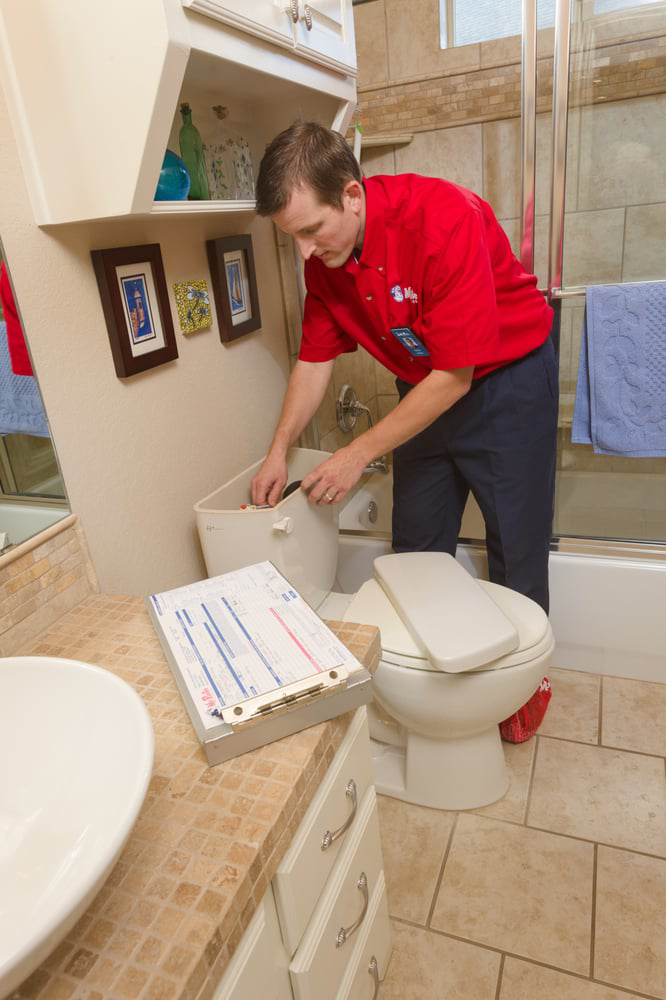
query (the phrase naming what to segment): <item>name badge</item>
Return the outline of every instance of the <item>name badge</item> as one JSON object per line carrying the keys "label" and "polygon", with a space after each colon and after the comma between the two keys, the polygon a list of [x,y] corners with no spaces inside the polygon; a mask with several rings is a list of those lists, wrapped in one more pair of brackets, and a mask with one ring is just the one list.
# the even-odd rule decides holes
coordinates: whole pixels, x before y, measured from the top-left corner
{"label": "name badge", "polygon": [[425,357],[429,356],[429,352],[425,346],[409,327],[398,327],[391,328],[391,332],[413,357]]}

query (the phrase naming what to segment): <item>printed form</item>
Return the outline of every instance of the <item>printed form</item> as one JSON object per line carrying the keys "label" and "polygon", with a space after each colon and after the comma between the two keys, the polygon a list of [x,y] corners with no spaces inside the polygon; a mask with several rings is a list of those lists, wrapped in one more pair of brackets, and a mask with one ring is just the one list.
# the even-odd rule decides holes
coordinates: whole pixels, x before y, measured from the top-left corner
{"label": "printed form", "polygon": [[268,707],[345,682],[349,672],[360,668],[360,664],[311,608],[268,560],[242,569],[149,597],[151,615],[170,651],[172,660],[185,683],[205,727],[211,728],[222,720],[234,724],[260,714]]}

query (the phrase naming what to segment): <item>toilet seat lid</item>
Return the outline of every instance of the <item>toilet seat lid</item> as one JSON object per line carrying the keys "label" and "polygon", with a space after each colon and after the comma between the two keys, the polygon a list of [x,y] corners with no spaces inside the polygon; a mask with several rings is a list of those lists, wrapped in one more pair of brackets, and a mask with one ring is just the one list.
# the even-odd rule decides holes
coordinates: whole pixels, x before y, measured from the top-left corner
{"label": "toilet seat lid", "polygon": [[547,616],[535,602],[506,588],[474,579],[453,557],[443,553],[420,552],[387,555],[375,560],[376,579],[367,581],[354,597],[345,615],[346,620],[379,626],[384,658],[424,669],[433,669],[453,673],[508,665],[507,654],[521,652],[540,642],[549,628]]}

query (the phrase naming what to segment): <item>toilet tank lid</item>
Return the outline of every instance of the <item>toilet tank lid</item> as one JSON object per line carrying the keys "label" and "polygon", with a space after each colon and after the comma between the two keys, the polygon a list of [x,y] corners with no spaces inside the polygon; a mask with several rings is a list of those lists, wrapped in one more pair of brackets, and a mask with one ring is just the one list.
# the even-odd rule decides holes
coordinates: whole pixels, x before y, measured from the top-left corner
{"label": "toilet tank lid", "polygon": [[432,666],[444,672],[451,673],[473,670],[515,650],[519,645],[519,635],[515,626],[474,578],[449,554],[437,552],[413,552],[384,555],[374,560],[375,576],[418,646],[423,648]]}

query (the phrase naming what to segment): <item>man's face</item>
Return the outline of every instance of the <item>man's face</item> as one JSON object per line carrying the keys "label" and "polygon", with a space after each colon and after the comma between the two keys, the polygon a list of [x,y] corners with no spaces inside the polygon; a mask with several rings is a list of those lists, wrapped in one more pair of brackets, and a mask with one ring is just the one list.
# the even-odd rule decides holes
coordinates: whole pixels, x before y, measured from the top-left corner
{"label": "man's face", "polygon": [[355,181],[349,181],[342,192],[342,208],[336,208],[321,203],[310,187],[304,186],[294,189],[286,207],[271,218],[281,231],[293,237],[303,258],[307,260],[313,255],[321,259],[325,266],[332,268],[340,267],[347,261],[355,247],[361,249],[364,207],[362,185]]}

